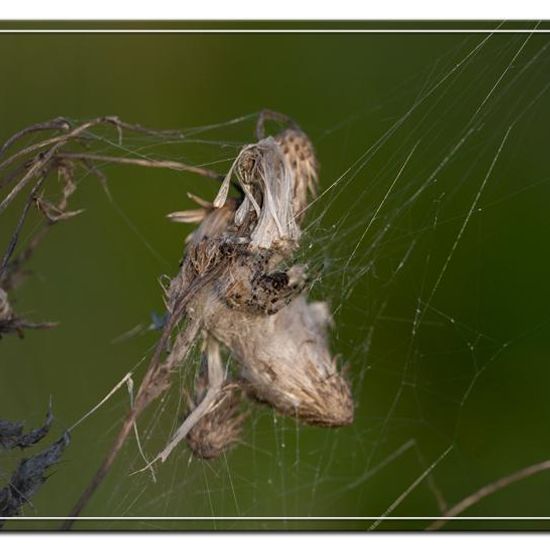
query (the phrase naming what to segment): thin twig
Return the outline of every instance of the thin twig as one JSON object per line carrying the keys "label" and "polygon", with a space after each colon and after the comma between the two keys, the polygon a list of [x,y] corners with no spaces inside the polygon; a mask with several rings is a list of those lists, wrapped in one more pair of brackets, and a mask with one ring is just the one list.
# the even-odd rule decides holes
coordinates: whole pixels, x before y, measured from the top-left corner
{"label": "thin twig", "polygon": [[507,487],[512,484],[544,471],[550,469],[550,459],[542,462],[529,466],[507,476],[501,478],[481,488],[452,507],[446,512],[443,519],[439,519],[428,526],[426,530],[438,530],[449,521],[449,518],[457,516],[483,499]]}
{"label": "thin twig", "polygon": [[[186,307],[191,299],[207,284],[216,278],[226,265],[226,262],[222,261],[211,270],[194,280],[179,298],[167,321],[134,402],[134,406],[128,414],[110,450],[89,484],[68,516],[74,518],[80,514],[108,473],[128,437],[133,429],[133,425],[141,414],[158,395],[159,391],[164,391],[169,384],[169,377],[175,364],[180,364],[185,358],[191,347],[200,328],[198,322],[190,321],[187,327],[178,337],[178,353],[175,361],[161,361],[162,353],[166,350],[169,339],[175,327],[183,318]],[[75,519],[69,519],[62,524],[62,529],[70,529]]]}
{"label": "thin twig", "polygon": [[39,330],[55,328],[59,325],[55,322],[44,322],[40,323],[30,322],[23,319],[13,318],[6,321],[0,319],[0,334],[13,332],[17,333],[21,337],[23,337],[23,331],[26,329],[35,330]]}
{"label": "thin twig", "polygon": [[[61,153],[60,149],[71,141],[80,137],[85,131],[94,126],[105,124],[114,125],[119,132],[119,140],[123,129],[157,135],[168,135],[158,131],[148,130],[140,126],[122,122],[116,117],[99,117],[84,123],[65,134],[44,140],[22,149],[0,163],[0,171],[20,159],[30,154],[39,152],[38,156],[29,163],[29,167],[26,173],[11,190],[0,204],[0,215],[31,179],[47,166],[52,160],[64,158],[85,161],[100,161],[112,163],[127,164],[149,167],[157,167],[193,173],[218,181],[223,180],[223,176],[214,171],[207,169],[173,161],[150,160],[111,156],[96,155],[89,153]],[[5,142],[0,151],[4,151],[15,141],[29,132],[51,128],[54,123],[50,122],[35,125],[19,132]]]}
{"label": "thin twig", "polygon": [[12,260],[9,263],[4,271],[0,280],[3,288],[7,291],[11,290],[17,287],[25,275],[22,271],[22,267],[30,258],[36,249],[53,225],[48,221],[46,221],[31,240],[27,246]]}
{"label": "thin twig", "polygon": [[70,125],[68,121],[62,117],[58,117],[49,121],[32,125],[18,132],[9,138],[0,148],[0,158],[4,154],[7,149],[14,143],[23,137],[29,134],[40,131],[57,130],[64,130],[66,131],[70,129]]}
{"label": "thin twig", "polygon": [[53,137],[31,145],[18,151],[0,163],[0,171],[17,160],[21,158],[51,146],[57,146],[56,150],[58,149],[60,144],[64,144],[72,139],[80,136],[83,132],[92,127],[108,122],[108,117],[98,117],[80,125],[68,133],[60,136]]}
{"label": "thin twig", "polygon": [[296,122],[291,118],[285,114],[273,111],[268,109],[264,109],[259,113],[257,122],[256,127],[256,136],[258,140],[265,138],[266,134],[265,129],[265,123],[270,120],[278,123],[286,125],[290,128],[297,130],[301,129]]}
{"label": "thin twig", "polygon": [[141,159],[103,155],[88,153],[76,153],[69,152],[56,154],[56,158],[60,159],[88,161],[133,165],[156,168],[164,168],[179,171],[194,173],[218,181],[223,181],[224,176],[212,170],[175,161]]}
{"label": "thin twig", "polygon": [[148,128],[138,124],[125,122],[121,120],[116,116],[105,117],[106,122],[113,124],[119,128],[133,132],[147,135],[160,137],[164,138],[169,137],[175,138],[180,140],[185,138],[185,134],[178,130],[163,130]]}
{"label": "thin twig", "polygon": [[0,204],[0,214],[7,208],[20,191],[22,191],[30,180],[41,172],[51,160],[57,151],[57,147],[53,147],[49,151],[42,156],[36,162],[32,163],[29,169],[26,173],[12,189]]}
{"label": "thin twig", "polygon": [[[162,137],[183,135],[178,131],[163,131],[147,129],[140,125],[125,123],[115,116],[94,118],[71,129],[70,123],[66,119],[58,118],[46,122],[33,125],[20,131],[6,141],[0,149],[0,155],[23,136],[40,131],[64,129],[66,133],[49,138],[20,149],[0,163],[0,170],[32,154],[34,157],[17,167],[4,183],[10,183],[16,177],[20,178],[0,203],[0,215],[35,176],[40,178],[40,182],[31,192],[5,254],[0,265],[0,275],[6,284],[9,283],[7,274],[8,270],[16,272],[19,266],[31,255],[33,250],[47,232],[51,223],[47,223],[39,234],[12,265],[8,263],[14,251],[23,225],[37,190],[53,169],[66,165],[65,178],[71,177],[71,168],[68,163],[75,161],[83,164],[100,179],[101,184],[105,187],[105,178],[93,163],[100,162],[115,164],[134,165],[144,167],[162,168],[193,173],[218,181],[223,181],[223,176],[212,170],[174,161],[154,160],[102,155],[86,152],[82,153],[62,151],[65,146],[84,137],[87,130],[94,126],[107,125],[115,126],[121,141],[123,130]],[[58,208],[64,212],[66,204],[62,201]],[[49,222],[58,221],[50,218]],[[74,189],[74,183],[69,193]],[[48,211],[43,212],[48,216]]]}
{"label": "thin twig", "polygon": [[86,130],[91,127],[106,121],[105,117],[86,122],[65,135],[50,139],[25,149],[11,156],[7,160],[0,164],[0,169],[11,163],[16,159],[30,152],[44,147],[47,145],[52,145],[47,151],[40,154],[31,164],[29,169],[26,173],[12,189],[0,204],[0,214],[4,211],[17,195],[27,184],[31,179],[43,170],[54,157],[60,148],[72,139],[76,138]]}
{"label": "thin twig", "polygon": [[14,232],[11,238],[6,251],[3,257],[0,267],[0,282],[4,279],[4,274],[7,269],[9,261],[17,244],[22,227],[37,193],[43,184],[46,178],[46,175],[42,175],[33,188],[28,198],[22,213],[18,221]]}

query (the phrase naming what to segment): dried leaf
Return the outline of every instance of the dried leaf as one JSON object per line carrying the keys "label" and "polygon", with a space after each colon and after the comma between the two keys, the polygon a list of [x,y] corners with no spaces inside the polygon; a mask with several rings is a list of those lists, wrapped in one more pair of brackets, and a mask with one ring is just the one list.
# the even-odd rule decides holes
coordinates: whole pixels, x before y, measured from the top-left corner
{"label": "dried leaf", "polygon": [[70,437],[67,431],[62,437],[51,445],[45,450],[34,456],[21,460],[8,485],[0,490],[0,517],[5,518],[19,515],[23,506],[29,502],[31,498],[47,479],[46,474],[47,469],[59,461],[63,451],[70,442]]}
{"label": "dried leaf", "polygon": [[54,418],[52,412],[51,403],[47,412],[45,423],[40,427],[33,430],[28,433],[23,433],[23,424],[19,422],[13,422],[5,420],[0,420],[0,448],[7,450],[18,447],[22,449],[27,448],[34,445],[44,438],[48,433]]}

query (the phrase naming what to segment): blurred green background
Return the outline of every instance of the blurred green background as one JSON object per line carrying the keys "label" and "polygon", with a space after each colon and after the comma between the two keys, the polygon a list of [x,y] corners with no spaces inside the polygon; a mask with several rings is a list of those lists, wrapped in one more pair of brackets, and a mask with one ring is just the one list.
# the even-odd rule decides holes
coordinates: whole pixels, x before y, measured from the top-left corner
{"label": "blurred green background", "polygon": [[[321,165],[321,198],[310,208],[302,256],[319,278],[312,290],[314,298],[329,300],[334,312],[333,350],[348,367],[357,406],[355,424],[337,431],[301,426],[255,405],[241,444],[217,462],[194,461],[184,447],[158,470],[155,484],[147,473],[128,476],[143,465],[134,440],[128,441],[112,472],[84,512],[91,516],[434,516],[487,483],[550,456],[547,430],[550,420],[549,292],[550,180],[547,162],[550,142],[549,41],[546,34],[316,34],[1,34],[0,140],[28,125],[61,115],[77,121],[108,114],[153,128],[180,128],[187,136],[167,144],[154,137],[125,136],[123,140],[93,144],[95,152],[135,155],[207,164],[223,173],[242,144],[252,140],[256,113],[264,107],[284,112],[297,120],[314,141]],[[132,167],[104,166],[112,201],[93,177],[82,175],[71,207],[86,208],[85,214],[55,227],[30,262],[33,273],[12,297],[16,311],[33,320],[59,320],[56,330],[4,337],[0,343],[0,416],[38,426],[52,395],[56,434],[73,424],[149,353],[159,333],[146,330],[131,338],[118,338],[137,325],[149,325],[152,311],[163,311],[159,277],[176,273],[188,227],[169,223],[165,214],[190,206],[186,191],[213,198],[217,185],[193,175]],[[101,462],[130,403],[125,388],[74,431],[72,443],[52,476],[24,512],[28,516],[64,516]],[[88,529],[366,529],[372,521],[212,521],[100,521],[76,524]],[[497,492],[466,512],[474,516],[550,516],[550,473],[543,473]],[[162,447],[178,419],[179,386],[188,385],[195,367],[192,363],[164,401],[155,405],[140,423],[145,452],[151,457]],[[483,521],[448,524],[453,529],[544,528],[541,522]],[[0,244],[5,248],[23,204],[19,199],[0,218]],[[430,521],[383,522],[377,529],[424,529]],[[0,475],[4,484],[20,455],[0,455]],[[58,522],[8,522],[12,529],[57,528]],[[26,226],[24,243],[35,231],[41,217],[35,212]],[[56,184],[52,181],[45,196],[55,196]],[[144,363],[135,371],[136,384],[144,371]]]}

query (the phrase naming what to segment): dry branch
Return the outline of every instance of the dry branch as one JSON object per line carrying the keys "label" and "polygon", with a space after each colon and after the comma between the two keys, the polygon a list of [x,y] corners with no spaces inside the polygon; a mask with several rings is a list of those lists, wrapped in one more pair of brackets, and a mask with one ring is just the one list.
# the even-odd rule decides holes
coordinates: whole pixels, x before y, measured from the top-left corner
{"label": "dry branch", "polygon": [[509,475],[503,477],[481,488],[465,498],[447,510],[444,515],[444,519],[438,519],[428,526],[427,530],[433,531],[441,529],[451,518],[456,517],[485,498],[513,484],[537,474],[550,469],[550,459],[542,462],[528,466]]}
{"label": "dry branch", "polygon": [[[101,139],[88,133],[95,127],[114,127],[121,142],[125,132],[144,134],[156,137],[160,140],[185,137],[178,131],[163,131],[148,129],[140,125],[123,122],[117,117],[110,116],[96,118],[74,126],[66,118],[59,118],[33,125],[18,132],[8,139],[0,148],[0,158],[4,157],[0,164],[0,188],[9,189],[0,203],[0,216],[31,182],[35,182],[27,197],[23,210],[10,238],[0,266],[0,287],[2,300],[8,305],[7,292],[11,292],[21,281],[25,275],[24,266],[55,223],[69,219],[79,214],[82,210],[68,211],[68,200],[76,189],[74,174],[78,166],[83,166],[104,184],[106,179],[96,164],[122,164],[192,173],[217,181],[223,180],[223,176],[212,170],[175,161],[157,160],[111,155],[102,155],[87,151],[74,151],[74,147],[91,146],[94,142],[101,143]],[[44,223],[25,248],[13,257],[25,222],[33,204],[45,216]],[[51,328],[54,323],[34,323],[18,318],[10,306],[8,315],[0,316],[0,333],[16,332],[21,335],[24,328]],[[41,194],[51,174],[57,174],[63,183],[62,195],[56,204],[46,201]],[[52,132],[56,134],[23,147],[6,157],[9,150],[25,137]]]}
{"label": "dry branch", "polygon": [[212,170],[175,161],[139,159],[133,158],[102,155],[83,153],[61,153],[57,154],[56,158],[70,160],[78,160],[100,162],[112,164],[119,164],[134,165],[144,167],[169,169],[175,171],[193,173],[211,179],[221,181],[224,176]]}

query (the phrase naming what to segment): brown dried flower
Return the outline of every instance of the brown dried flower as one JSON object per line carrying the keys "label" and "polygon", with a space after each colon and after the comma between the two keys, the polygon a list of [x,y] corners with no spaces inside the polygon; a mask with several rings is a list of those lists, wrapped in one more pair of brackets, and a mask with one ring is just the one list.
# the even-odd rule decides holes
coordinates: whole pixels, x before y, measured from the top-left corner
{"label": "brown dried flower", "polygon": [[[308,137],[295,128],[243,148],[225,179],[212,207],[202,202],[200,211],[172,214],[172,220],[201,222],[188,244],[181,272],[172,280],[167,297],[168,310],[173,312],[183,291],[195,280],[223,262],[219,275],[200,290],[187,306],[187,317],[201,325],[207,336],[208,387],[202,400],[189,415],[157,458],[164,461],[183,438],[190,440],[189,433],[202,421],[202,426],[191,438],[194,448],[200,447],[197,436],[208,437],[206,425],[218,436],[228,433],[233,442],[239,424],[233,421],[233,410],[226,425],[223,414],[212,415],[226,391],[226,374],[220,360],[218,345],[222,344],[239,363],[238,377],[246,382],[248,392],[283,414],[292,416],[303,422],[326,426],[343,426],[353,421],[353,401],[348,383],[339,372],[328,348],[326,329],[331,320],[328,306],[322,302],[308,303],[304,295],[307,281],[303,265],[281,270],[281,264],[288,261],[299,243],[300,231],[295,216],[305,208],[308,192],[315,189],[317,163]],[[241,202],[228,201],[227,196],[233,170],[236,174],[244,196]]]}

